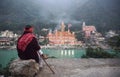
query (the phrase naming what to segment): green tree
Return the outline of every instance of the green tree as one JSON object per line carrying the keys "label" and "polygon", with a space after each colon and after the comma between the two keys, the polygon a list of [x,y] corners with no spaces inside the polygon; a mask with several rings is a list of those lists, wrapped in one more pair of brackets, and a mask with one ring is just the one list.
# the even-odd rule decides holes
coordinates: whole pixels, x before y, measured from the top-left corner
{"label": "green tree", "polygon": [[88,47],[86,50],[86,55],[83,55],[82,58],[113,58],[115,56],[111,54],[99,47],[97,48]]}
{"label": "green tree", "polygon": [[107,43],[117,52],[115,53],[120,53],[120,35],[119,35],[112,37],[108,39]]}

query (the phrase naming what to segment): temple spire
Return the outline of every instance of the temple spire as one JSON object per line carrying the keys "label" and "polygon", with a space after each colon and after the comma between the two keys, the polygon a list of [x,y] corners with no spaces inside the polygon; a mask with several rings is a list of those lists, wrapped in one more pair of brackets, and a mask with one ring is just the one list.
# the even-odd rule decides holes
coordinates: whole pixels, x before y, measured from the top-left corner
{"label": "temple spire", "polygon": [[62,20],[61,26],[61,30],[62,32],[65,31],[65,25],[63,21]]}
{"label": "temple spire", "polygon": [[84,21],[82,26],[86,26],[85,22]]}

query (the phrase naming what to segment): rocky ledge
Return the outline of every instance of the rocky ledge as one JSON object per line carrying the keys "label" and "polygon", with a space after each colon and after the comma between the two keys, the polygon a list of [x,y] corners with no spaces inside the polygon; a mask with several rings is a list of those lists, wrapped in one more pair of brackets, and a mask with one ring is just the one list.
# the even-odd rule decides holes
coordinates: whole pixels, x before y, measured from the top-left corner
{"label": "rocky ledge", "polygon": [[44,66],[42,70],[40,71],[38,71],[37,75],[34,77],[119,77],[120,75],[120,59],[95,59],[92,58],[88,59],[48,59],[46,60],[47,62],[50,66],[55,72],[55,73],[54,75],[46,65],[43,61],[44,65]]}
{"label": "rocky ledge", "polygon": [[44,64],[45,65],[42,71],[38,73],[40,74],[37,75],[37,77],[120,77],[120,59],[95,59],[91,58],[89,59],[48,59],[47,61],[51,67],[55,72],[55,74],[52,74],[52,73],[48,67]]}
{"label": "rocky ledge", "polygon": [[17,59],[15,60],[10,64],[9,71],[11,73],[12,77],[33,77],[38,73],[39,69],[39,64],[35,62],[36,61],[31,59],[29,60],[23,60]]}

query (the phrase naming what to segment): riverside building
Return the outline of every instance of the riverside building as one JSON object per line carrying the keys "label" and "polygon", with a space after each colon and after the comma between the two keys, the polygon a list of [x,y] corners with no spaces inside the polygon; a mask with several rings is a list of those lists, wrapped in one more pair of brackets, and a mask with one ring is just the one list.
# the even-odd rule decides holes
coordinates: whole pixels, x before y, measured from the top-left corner
{"label": "riverside building", "polygon": [[83,22],[82,29],[83,33],[84,31],[85,37],[86,38],[90,38],[92,36],[90,35],[96,32],[96,30],[95,26],[92,25],[86,26],[85,22]]}

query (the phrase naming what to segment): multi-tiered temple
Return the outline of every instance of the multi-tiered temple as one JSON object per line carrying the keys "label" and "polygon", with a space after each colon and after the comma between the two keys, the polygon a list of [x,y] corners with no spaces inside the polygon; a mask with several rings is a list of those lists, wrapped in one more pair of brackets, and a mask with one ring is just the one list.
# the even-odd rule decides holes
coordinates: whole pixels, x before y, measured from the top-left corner
{"label": "multi-tiered temple", "polygon": [[77,41],[76,39],[73,31],[72,34],[68,28],[68,31],[65,31],[65,25],[63,21],[61,24],[61,27],[60,31],[58,30],[57,29],[54,33],[50,32],[49,32],[48,36],[49,42],[49,44],[54,45],[74,45],[78,42]]}

